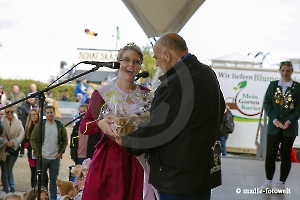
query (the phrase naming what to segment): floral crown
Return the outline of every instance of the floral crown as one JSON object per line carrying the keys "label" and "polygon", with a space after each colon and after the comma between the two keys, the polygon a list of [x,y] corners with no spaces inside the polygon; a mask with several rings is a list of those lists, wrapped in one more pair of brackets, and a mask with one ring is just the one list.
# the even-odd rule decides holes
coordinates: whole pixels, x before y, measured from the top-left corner
{"label": "floral crown", "polygon": [[132,43],[128,43],[127,45],[122,48],[121,47],[118,51],[118,53],[122,51],[121,50],[125,47],[133,46],[137,46],[133,41]]}

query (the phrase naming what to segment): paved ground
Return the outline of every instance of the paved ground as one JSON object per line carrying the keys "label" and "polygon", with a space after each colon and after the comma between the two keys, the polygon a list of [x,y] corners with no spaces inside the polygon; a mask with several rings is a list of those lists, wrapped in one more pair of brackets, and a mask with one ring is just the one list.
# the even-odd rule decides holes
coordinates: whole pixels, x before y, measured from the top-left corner
{"label": "paved ground", "polygon": [[[247,199],[252,200],[292,200],[299,199],[300,195],[300,163],[292,163],[292,168],[288,179],[286,185],[290,190],[290,194],[281,195],[267,194],[246,194],[244,189],[248,190],[258,188],[265,182],[264,161],[249,157],[248,158],[229,155],[228,157],[222,157],[222,172],[223,184],[219,187],[212,190],[212,200],[243,200]],[[16,189],[18,192],[23,193],[30,189],[30,170],[26,155],[22,158],[18,158],[13,170],[15,177]],[[67,147],[66,152],[63,156],[59,175],[59,179],[68,180],[69,176],[69,166],[74,164],[69,155],[69,147]],[[280,162],[276,162],[276,172],[274,178],[275,183],[279,178]],[[67,128],[69,137],[71,132],[71,128]],[[241,189],[240,193],[236,192]]]}
{"label": "paved ground", "polygon": [[[30,182],[31,173],[30,170],[27,158],[27,155],[23,155],[25,156],[21,158],[19,157],[16,162],[14,166],[13,171],[15,179],[15,183],[16,191],[22,193],[23,193],[31,189]],[[68,180],[69,178],[69,166],[73,165],[75,163],[71,160],[70,155],[70,150],[69,145],[68,145],[65,153],[61,161],[61,165],[58,178],[62,180]],[[71,132],[71,128],[67,127],[68,135],[69,139]]]}
{"label": "paved ground", "polygon": [[[286,187],[290,189],[290,193],[282,195],[276,194],[257,194],[253,191],[259,187],[263,184],[265,180],[264,161],[260,160],[256,160],[251,158],[245,159],[247,158],[229,157],[222,157],[222,176],[223,184],[217,188],[212,191],[212,200],[293,200],[300,199],[300,163],[292,163],[292,168],[289,176],[286,183]],[[279,179],[280,162],[276,162],[276,170],[273,181],[276,183]],[[249,194],[251,189],[253,194]]]}

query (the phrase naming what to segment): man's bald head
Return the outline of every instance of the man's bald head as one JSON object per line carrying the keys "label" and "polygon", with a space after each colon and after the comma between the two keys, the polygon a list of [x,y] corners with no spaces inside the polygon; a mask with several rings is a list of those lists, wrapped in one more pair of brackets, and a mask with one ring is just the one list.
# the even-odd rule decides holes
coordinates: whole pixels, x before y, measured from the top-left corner
{"label": "man's bald head", "polygon": [[163,73],[167,72],[170,69],[183,57],[188,54],[188,49],[186,43],[182,37],[175,33],[166,33],[157,40],[154,46],[154,54],[153,58],[157,59],[156,60],[156,65],[160,67]]}
{"label": "man's bald head", "polygon": [[156,43],[158,43],[163,47],[176,52],[184,52],[186,54],[188,50],[188,48],[185,41],[182,37],[175,33],[166,33],[158,39]]}

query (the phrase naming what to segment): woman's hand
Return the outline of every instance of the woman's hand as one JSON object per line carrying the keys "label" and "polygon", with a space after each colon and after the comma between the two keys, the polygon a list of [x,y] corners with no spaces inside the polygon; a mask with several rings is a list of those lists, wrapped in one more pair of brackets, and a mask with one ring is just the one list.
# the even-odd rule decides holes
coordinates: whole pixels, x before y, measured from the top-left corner
{"label": "woman's hand", "polygon": [[286,121],[282,129],[287,129],[290,125],[291,123],[288,121]]}
{"label": "woman's hand", "polygon": [[278,120],[275,120],[273,123],[275,126],[280,128],[284,129],[284,125]]}
{"label": "woman's hand", "polygon": [[122,138],[120,137],[116,137],[115,141],[119,146],[123,146],[122,143]]}
{"label": "woman's hand", "polygon": [[114,123],[113,122],[110,118],[105,118],[107,119],[103,119],[98,121],[98,124],[99,130],[100,128],[103,133],[112,137],[116,137],[115,133],[112,130],[110,124]]}
{"label": "woman's hand", "polygon": [[11,147],[15,146],[14,145],[13,141],[8,141],[6,144],[6,146]]}

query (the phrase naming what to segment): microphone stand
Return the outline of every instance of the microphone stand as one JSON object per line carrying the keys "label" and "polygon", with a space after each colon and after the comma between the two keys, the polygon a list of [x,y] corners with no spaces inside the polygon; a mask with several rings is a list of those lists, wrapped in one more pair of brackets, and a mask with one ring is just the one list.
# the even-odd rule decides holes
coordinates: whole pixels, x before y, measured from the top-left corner
{"label": "microphone stand", "polygon": [[76,120],[86,114],[85,113],[85,112],[81,114],[66,124],[64,126],[66,127],[72,123],[72,122],[76,121]]}
{"label": "microphone stand", "polygon": [[[88,74],[97,70],[103,66],[97,65],[96,66],[89,70],[76,76],[52,86],[50,86],[54,83],[52,83],[46,88],[30,95],[24,98],[14,102],[8,105],[1,108],[0,109],[1,110],[2,110],[24,101],[30,98],[35,98],[33,97],[38,96],[40,103],[39,102],[40,110],[39,127],[38,144],[38,148],[37,167],[38,187],[38,200],[40,200],[41,187],[41,183],[42,163],[42,124],[43,108],[45,100],[45,96],[44,93],[48,91],[61,85]],[[81,63],[84,63],[82,62],[81,62],[74,66],[76,66]]]}

